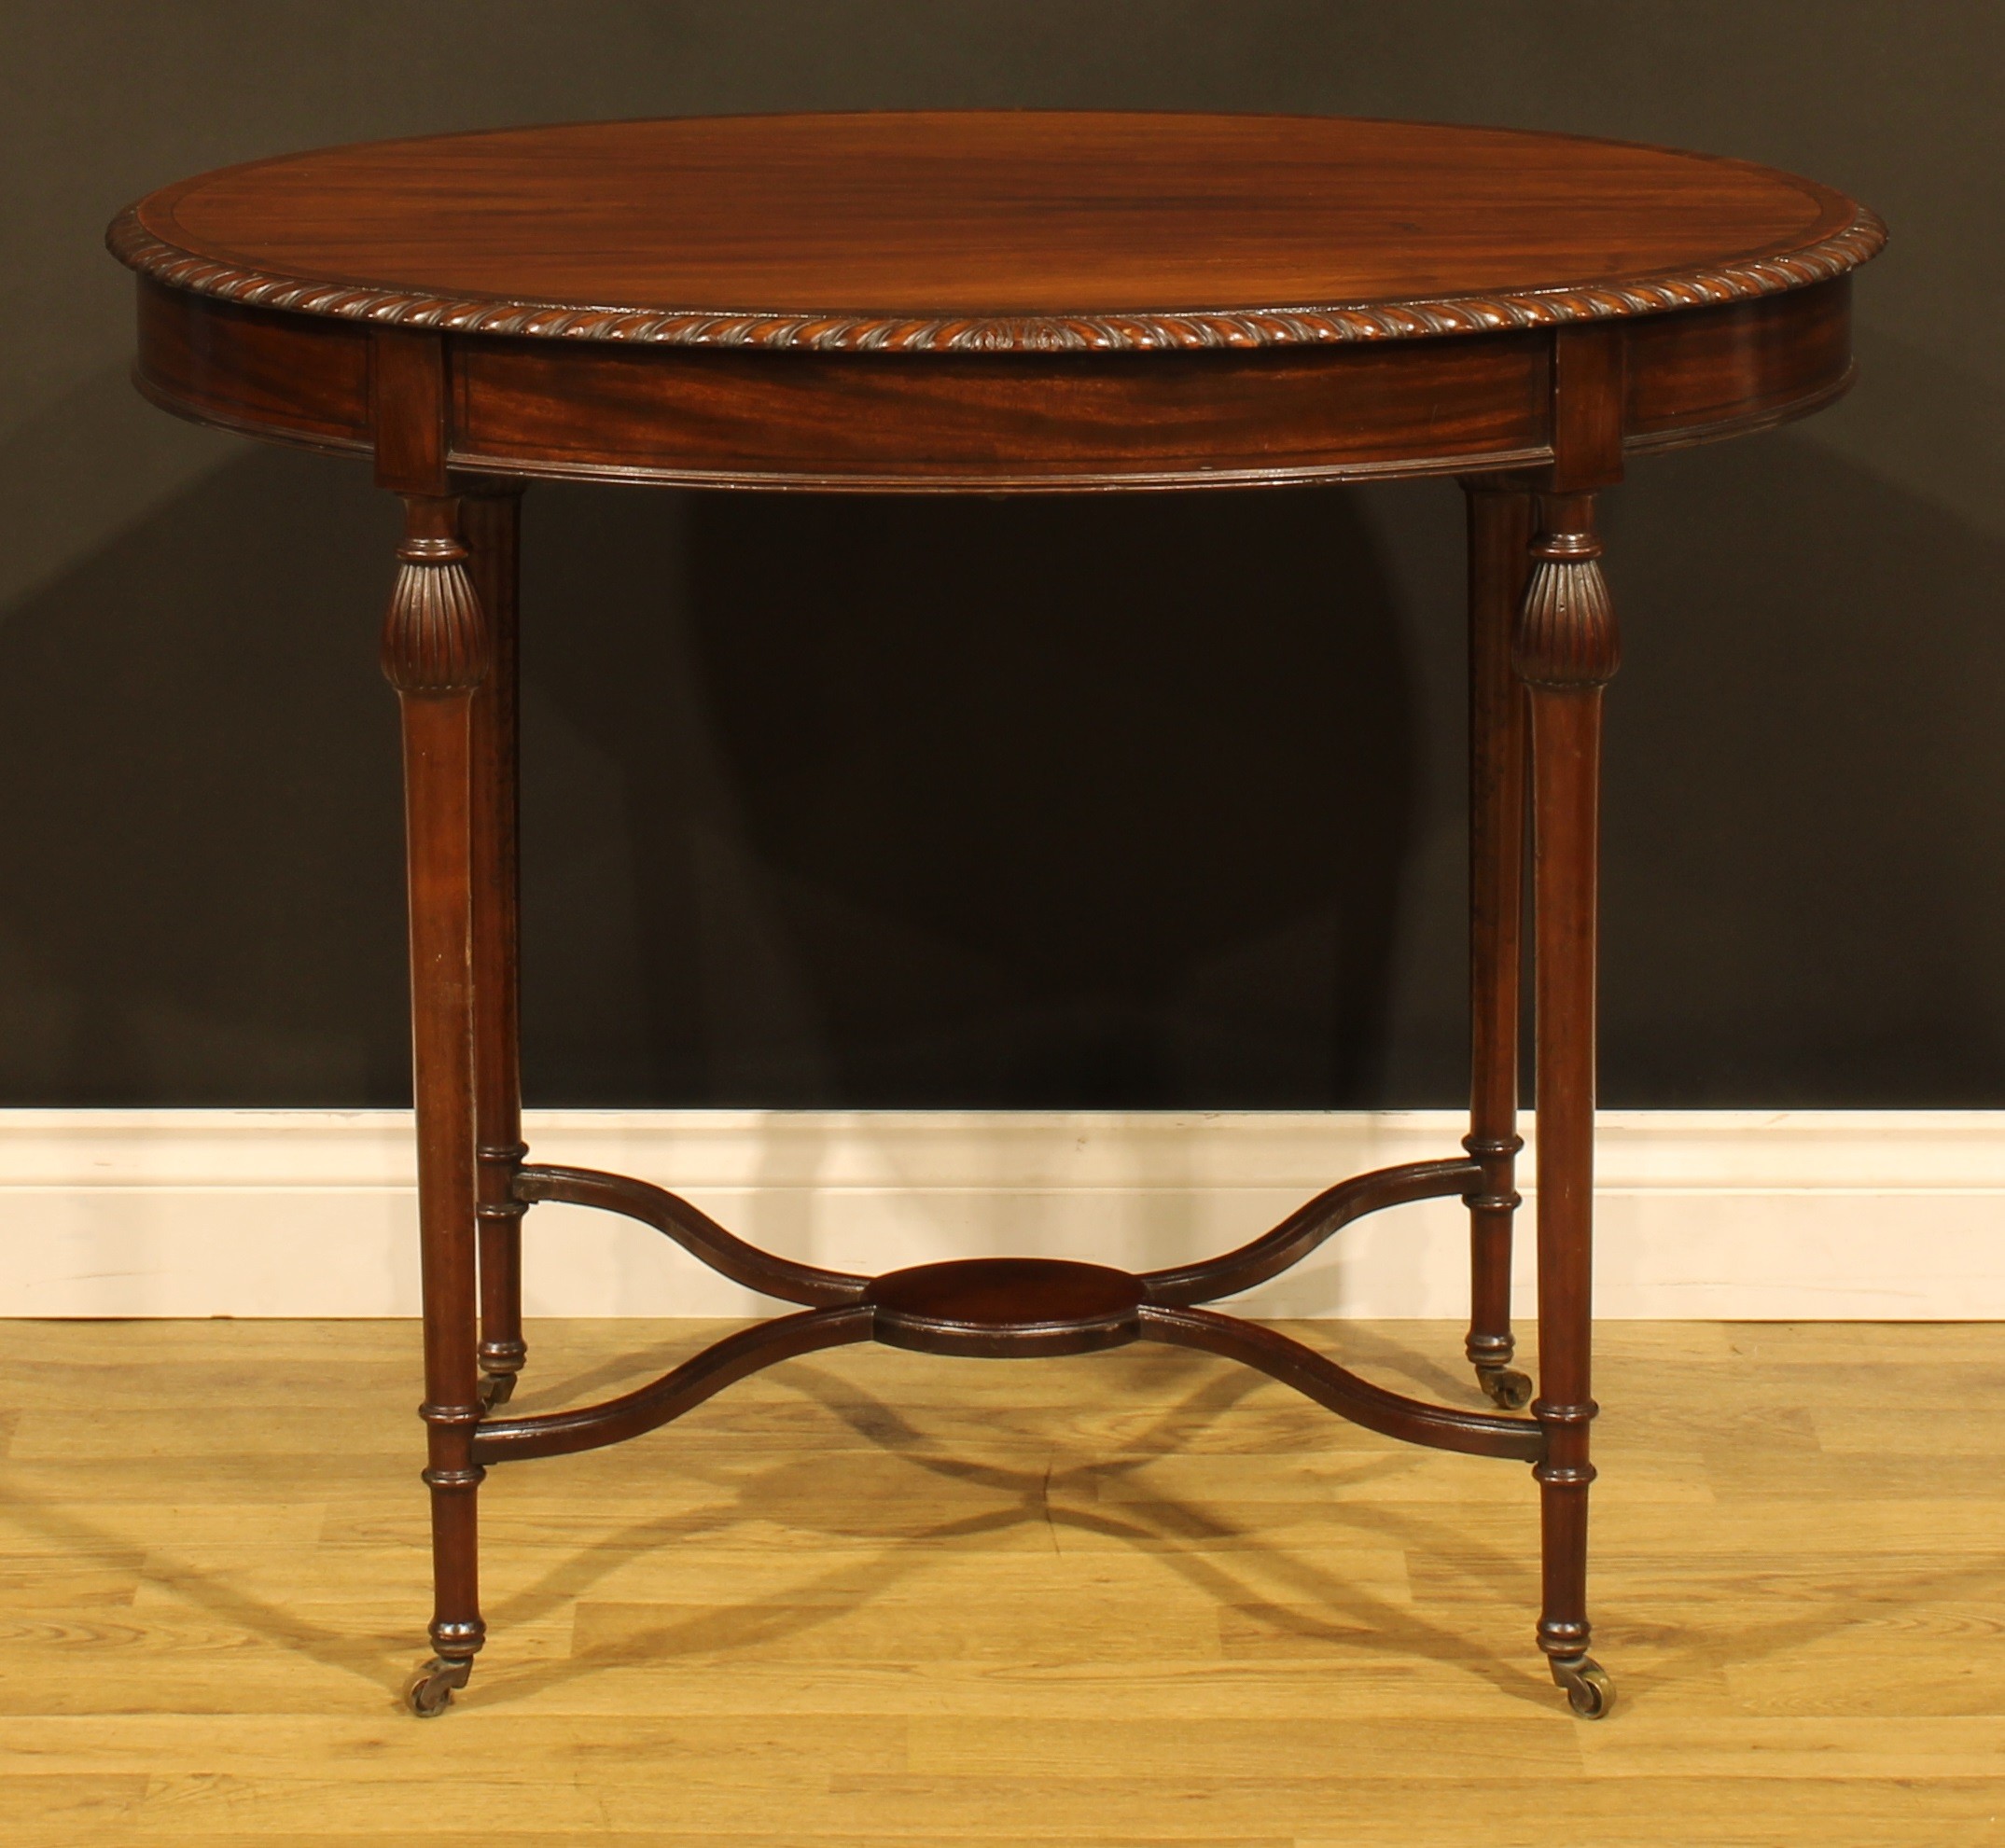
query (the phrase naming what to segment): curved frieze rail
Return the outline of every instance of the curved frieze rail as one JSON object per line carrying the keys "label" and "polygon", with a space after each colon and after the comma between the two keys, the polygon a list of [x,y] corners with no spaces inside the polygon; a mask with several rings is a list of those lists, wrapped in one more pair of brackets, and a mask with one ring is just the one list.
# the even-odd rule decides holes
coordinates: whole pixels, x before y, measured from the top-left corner
{"label": "curved frieze rail", "polygon": [[586,1169],[532,1163],[517,1171],[514,1196],[523,1202],[554,1202],[608,1210],[650,1225],[728,1279],[777,1299],[816,1307],[852,1304],[860,1301],[870,1287],[870,1278],[824,1270],[763,1251],[731,1233],[693,1205],[668,1190],[638,1179]]}
{"label": "curved frieze rail", "polygon": [[121,262],[165,286],[246,306],[446,332],[684,346],[880,353],[1131,353],[1311,345],[1522,330],[1730,303],[1831,281],[1867,261],[1883,247],[1887,234],[1878,216],[1862,207],[1844,229],[1795,250],[1612,284],[1401,301],[1246,310],[1145,311],[1072,315],[974,315],[903,316],[838,312],[820,313],[632,309],[418,293],[405,289],[327,283],[227,263],[163,242],[128,207],[107,231],[106,245]]}
{"label": "curved frieze rail", "polygon": [[1138,1312],[1142,1338],[1201,1351],[1253,1367],[1351,1422],[1395,1438],[1452,1452],[1538,1463],[1545,1456],[1546,1439],[1542,1426],[1534,1421],[1428,1404],[1378,1387],[1301,1343],[1267,1327],[1210,1311],[1144,1304]]}
{"label": "curved frieze rail", "polygon": [[800,1313],[761,1323],[725,1338],[647,1385],[609,1401],[556,1413],[481,1422],[473,1438],[474,1462],[487,1464],[574,1452],[612,1444],[647,1433],[680,1416],[735,1382],[767,1367],[804,1354],[871,1339],[874,1311],[866,1305],[847,1305]]}
{"label": "curved frieze rail", "polygon": [[[647,1182],[592,1170],[527,1165],[517,1174],[516,1196],[526,1202],[550,1201],[610,1209],[654,1226],[720,1273],[766,1294],[814,1307],[740,1330],[644,1386],[610,1401],[555,1413],[481,1421],[474,1437],[474,1461],[484,1464],[571,1452],[622,1441],[669,1423],[740,1378],[797,1355],[872,1339],[906,1346],[885,1326],[880,1280],[824,1271],[764,1253],[732,1235],[682,1199]],[[1350,1221],[1383,1207],[1468,1191],[1483,1184],[1480,1163],[1463,1159],[1405,1164],[1354,1177],[1317,1196],[1260,1240],[1203,1264],[1135,1277],[1107,1271],[1126,1285],[1140,1338],[1197,1349],[1255,1367],[1352,1422],[1389,1436],[1440,1449],[1538,1462],[1545,1456],[1546,1433],[1539,1423],[1427,1404],[1386,1391],[1268,1327],[1192,1306],[1202,1300],[1241,1291],[1290,1267]],[[1060,1274],[1098,1268],[1054,1262],[1027,1264],[1029,1301],[988,1305],[967,1352],[1000,1356],[1047,1351],[1038,1307],[1064,1310],[1038,1298]],[[900,1274],[1009,1270],[1006,1261],[969,1259]]]}
{"label": "curved frieze rail", "polygon": [[1350,1178],[1317,1195],[1267,1233],[1233,1251],[1189,1266],[1146,1273],[1140,1280],[1150,1302],[1172,1306],[1194,1305],[1238,1294],[1291,1268],[1349,1222],[1384,1208],[1427,1199],[1467,1193],[1480,1187],[1483,1173],[1479,1163],[1465,1158],[1398,1165]]}

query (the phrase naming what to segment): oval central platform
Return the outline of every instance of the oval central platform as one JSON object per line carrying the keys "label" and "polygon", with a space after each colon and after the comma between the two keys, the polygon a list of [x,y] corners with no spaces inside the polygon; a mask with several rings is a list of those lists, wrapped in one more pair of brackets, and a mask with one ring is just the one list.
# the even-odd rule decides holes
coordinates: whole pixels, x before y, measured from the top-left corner
{"label": "oval central platform", "polygon": [[873,1334],[880,1342],[930,1354],[988,1357],[1009,1357],[1079,1354],[1118,1346],[1138,1339],[1143,1287],[1138,1277],[1111,1268],[1068,1260],[1027,1257],[994,1257],[943,1261],[886,1273],[873,1280],[866,1299],[874,1311]]}

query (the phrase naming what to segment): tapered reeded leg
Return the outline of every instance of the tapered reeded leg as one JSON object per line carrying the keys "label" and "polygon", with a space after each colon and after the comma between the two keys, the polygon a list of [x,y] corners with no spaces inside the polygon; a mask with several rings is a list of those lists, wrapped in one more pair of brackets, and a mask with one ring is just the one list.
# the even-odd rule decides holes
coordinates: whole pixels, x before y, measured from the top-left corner
{"label": "tapered reeded leg", "polygon": [[521,488],[510,483],[463,500],[460,519],[471,578],[490,637],[490,670],[472,700],[472,938],[481,1398],[489,1407],[508,1401],[526,1357],[522,1323],[521,1220],[526,1208],[514,1196],[515,1176],[528,1152],[522,1138],[519,1033],[518,713],[517,638]]}
{"label": "tapered reeded leg", "polygon": [[472,1436],[481,1414],[477,1357],[476,1203],[472,899],[473,695],[487,673],[489,641],[458,531],[459,503],[445,497],[410,496],[397,577],[385,622],[383,668],[400,696],[403,735],[414,1067],[425,1335],[426,1469],[432,1509],[435,1611],[430,1632],[436,1656],[409,1687],[409,1703],[421,1715],[437,1714],[466,1683],[485,1630],[479,1611],[476,1496],[484,1471],[473,1461]]}
{"label": "tapered reeded leg", "polygon": [[1532,1396],[1529,1378],[1512,1368],[1511,1268],[1516,1156],[1523,1144],[1516,1128],[1518,1078],[1525,782],[1525,695],[1511,664],[1512,637],[1526,577],[1533,529],[1532,497],[1523,485],[1507,478],[1474,478],[1464,481],[1469,522],[1469,862],[1471,1063],[1470,1129],[1463,1146],[1483,1167],[1482,1184],[1464,1199],[1470,1214],[1471,1314],[1466,1351],[1483,1391],[1501,1409],[1522,1409]]}
{"label": "tapered reeded leg", "polygon": [[1608,1678],[1589,1656],[1586,1574],[1591,1422],[1591,1349],[1599,757],[1602,688],[1619,664],[1615,622],[1601,571],[1592,493],[1551,493],[1540,497],[1540,530],[1516,639],[1515,666],[1529,690],[1532,757],[1536,959],[1539,1391],[1530,1410],[1546,1433],[1546,1455],[1534,1468],[1541,1492],[1543,1605],[1537,1636],[1577,1713],[1598,1717],[1613,1699]]}

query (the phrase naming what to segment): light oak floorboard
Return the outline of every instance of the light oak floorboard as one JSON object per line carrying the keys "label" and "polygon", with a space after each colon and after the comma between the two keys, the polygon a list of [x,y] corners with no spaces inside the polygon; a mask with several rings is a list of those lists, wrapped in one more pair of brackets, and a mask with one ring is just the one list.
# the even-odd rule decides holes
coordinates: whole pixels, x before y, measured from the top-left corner
{"label": "light oak floorboard", "polygon": [[[2005,1329],[1983,1325],[1607,1324],[1600,1331],[1594,1581],[1598,1649],[1622,1690],[1616,1716],[1594,1727],[1568,1716],[1529,1640],[1538,1597],[1536,1495],[1523,1466],[1413,1450],[1356,1429],[1230,1364],[1160,1348],[1011,1366],[851,1348],[775,1368],[630,1448],[495,1469],[482,1494],[489,1647],[453,1713],[421,1724],[397,1704],[429,1608],[416,1327],[403,1323],[212,1322],[0,1326],[0,1835],[7,1848],[161,1842],[341,1848],[451,1835],[502,1848],[594,1841],[664,1848],[1515,1848],[1515,1843],[2005,1845]],[[576,1322],[535,1326],[522,1410],[609,1396],[673,1365],[727,1325]],[[1474,1405],[1455,1327],[1411,1324],[1297,1325],[1292,1331],[1403,1393]]]}

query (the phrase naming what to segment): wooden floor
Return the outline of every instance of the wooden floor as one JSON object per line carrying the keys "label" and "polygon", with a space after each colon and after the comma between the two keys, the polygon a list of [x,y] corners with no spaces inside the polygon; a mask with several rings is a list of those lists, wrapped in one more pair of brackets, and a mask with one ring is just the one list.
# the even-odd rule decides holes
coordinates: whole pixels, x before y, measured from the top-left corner
{"label": "wooden floor", "polygon": [[[625,1450],[497,1468],[483,1491],[490,1642],[466,1695],[439,1721],[417,1722],[396,1704],[427,1614],[416,1329],[406,1323],[0,1324],[0,1841],[12,1848],[106,1843],[320,1844],[459,1840],[486,1848],[590,1841],[748,1848],[915,1844],[1469,1848],[2005,1843],[2005,1327],[1608,1324],[1601,1331],[1602,1469],[1595,1508],[1597,1651],[1619,1679],[1621,1707],[1600,1725],[1572,1719],[1534,1652],[1536,1502],[1524,1466],[1410,1450],[1358,1431],[1227,1363],[1160,1348],[1011,1365],[854,1348],[778,1368]],[[709,1325],[578,1322],[533,1327],[530,1409],[599,1396],[661,1369],[717,1329]],[[1455,1329],[1412,1323],[1300,1327],[1401,1390],[1468,1403]]]}

